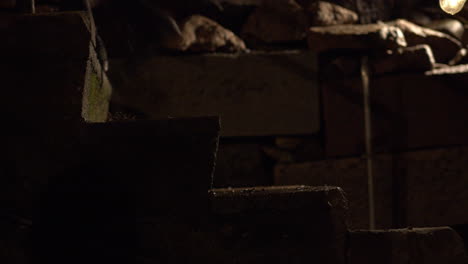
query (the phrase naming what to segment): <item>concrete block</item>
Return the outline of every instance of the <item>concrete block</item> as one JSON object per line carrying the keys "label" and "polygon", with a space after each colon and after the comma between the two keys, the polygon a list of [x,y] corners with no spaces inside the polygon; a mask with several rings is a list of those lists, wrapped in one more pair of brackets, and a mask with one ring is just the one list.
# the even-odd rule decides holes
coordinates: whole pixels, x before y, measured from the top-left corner
{"label": "concrete block", "polygon": [[430,264],[443,263],[464,264],[468,263],[468,257],[465,251],[462,240],[455,231],[447,227],[441,227],[439,228],[421,228],[394,230],[354,231],[350,233],[349,248],[349,264],[355,264],[380,263],[384,264],[397,263],[426,263]]}
{"label": "concrete block", "polygon": [[312,53],[305,51],[289,51],[268,53],[258,52],[237,55],[219,54],[184,56],[156,56],[134,64],[118,60],[111,61],[109,76],[114,85],[115,92],[114,103],[134,108],[154,119],[171,117],[219,115],[222,120],[222,136],[260,136],[280,134],[305,134],[317,132],[319,127],[318,91],[316,73],[316,59]]}

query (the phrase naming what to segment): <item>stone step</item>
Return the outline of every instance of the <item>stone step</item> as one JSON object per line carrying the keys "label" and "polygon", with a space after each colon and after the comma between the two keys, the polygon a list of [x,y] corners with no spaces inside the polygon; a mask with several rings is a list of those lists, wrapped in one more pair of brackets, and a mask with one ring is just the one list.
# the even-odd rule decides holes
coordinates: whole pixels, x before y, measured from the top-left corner
{"label": "stone step", "polygon": [[80,146],[80,159],[77,167],[71,167],[60,176],[50,179],[47,191],[41,197],[37,215],[34,220],[36,243],[36,258],[45,261],[39,263],[61,263],[73,256],[71,263],[88,263],[90,258],[95,263],[133,263],[135,256],[137,219],[169,217],[175,217],[187,223],[195,223],[200,216],[207,216],[209,208],[209,196],[208,191],[211,187],[213,171],[219,134],[219,119],[214,117],[205,118],[171,119],[155,121],[136,121],[87,124],[81,131]]}
{"label": "stone step", "polygon": [[464,264],[468,263],[468,258],[462,240],[455,231],[448,227],[441,227],[437,228],[422,228],[402,229],[398,230],[354,231],[350,232],[348,259],[348,264],[371,264],[376,263],[389,264],[412,263],[438,264],[443,263]]}
{"label": "stone step", "polygon": [[[438,226],[464,224],[468,221],[468,192],[466,188],[468,184],[468,146],[406,152],[399,154],[380,154],[375,156],[374,165],[376,214],[377,226],[381,228],[390,228],[395,225],[426,226]],[[350,202],[350,227],[360,229],[368,227],[368,204],[366,159],[353,157],[355,158],[333,159],[314,162],[290,164],[279,164],[275,169],[275,184],[280,185],[303,184],[315,186],[329,185],[342,187],[347,194]]]}
{"label": "stone step", "polygon": [[132,63],[121,60],[111,60],[109,73],[115,89],[114,103],[136,109],[151,119],[186,116],[199,116],[220,115],[222,122],[222,136],[259,136],[283,134],[308,134],[317,132],[320,127],[316,59],[313,53],[306,51],[283,51],[281,52],[255,52],[244,54],[217,54],[170,56],[158,56]]}
{"label": "stone step", "polygon": [[106,122],[111,92],[111,85],[102,70],[92,43],[94,34],[89,30],[88,20],[83,13],[72,12],[49,15],[0,15],[0,33],[4,40],[0,45],[0,50],[3,94],[0,109],[3,114],[3,121],[9,127],[1,132],[3,150],[0,159],[0,171],[2,175],[0,185],[0,203],[2,208],[7,208],[20,215],[31,217],[37,195],[47,183],[49,177],[59,174],[70,164],[77,160],[76,150],[80,128],[86,122]]}
{"label": "stone step", "polygon": [[201,228],[194,227],[182,219],[167,218],[150,220],[140,227],[139,235],[142,240],[143,255],[150,259],[160,260],[162,255],[175,263],[183,263],[188,260],[207,263],[308,263],[316,261],[320,263],[344,263],[345,253],[345,242],[347,231],[345,220],[347,204],[341,188],[332,187],[286,186],[288,187],[269,187],[214,189],[210,191],[211,201],[211,212]]}

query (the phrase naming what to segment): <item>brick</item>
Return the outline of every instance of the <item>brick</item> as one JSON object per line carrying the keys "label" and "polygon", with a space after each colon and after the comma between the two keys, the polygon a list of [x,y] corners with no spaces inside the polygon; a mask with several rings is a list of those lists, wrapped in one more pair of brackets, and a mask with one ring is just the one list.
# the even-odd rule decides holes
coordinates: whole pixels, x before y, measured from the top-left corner
{"label": "brick", "polygon": [[319,130],[319,114],[317,80],[314,54],[304,51],[289,51],[285,52],[255,52],[235,55],[217,54],[186,56],[159,56],[150,58],[134,65],[117,60],[111,61],[109,76],[114,85],[115,95],[113,103],[131,107],[145,114],[152,119],[189,116],[190,117],[220,115],[222,122],[222,136],[261,136],[279,134],[309,134]]}
{"label": "brick", "polygon": [[219,253],[213,256],[219,260],[223,259],[233,263],[252,263],[256,262],[283,263],[302,263],[310,261],[311,259],[318,260],[322,263],[344,263],[344,253],[346,230],[346,213],[347,203],[342,191],[338,188],[330,187],[287,186],[289,187],[262,187],[239,189],[212,189],[212,209],[214,226],[216,250],[211,251]]}
{"label": "brick", "polygon": [[349,263],[354,264],[381,263],[385,264],[396,263],[458,263],[463,264],[468,263],[468,259],[461,238],[450,228],[444,226],[439,228],[421,228],[394,230],[358,231],[354,231],[350,233]]}

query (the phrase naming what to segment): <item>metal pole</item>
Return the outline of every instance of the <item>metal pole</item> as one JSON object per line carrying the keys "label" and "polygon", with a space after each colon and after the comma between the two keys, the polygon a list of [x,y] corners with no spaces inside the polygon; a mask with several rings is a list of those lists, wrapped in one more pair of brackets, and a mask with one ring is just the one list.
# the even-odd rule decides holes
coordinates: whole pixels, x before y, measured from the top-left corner
{"label": "metal pole", "polygon": [[365,126],[365,138],[366,152],[368,187],[369,209],[369,229],[374,231],[375,227],[375,205],[374,186],[373,163],[372,135],[371,105],[370,98],[369,73],[368,60],[368,56],[363,56],[361,62],[361,75],[363,91],[364,114]]}

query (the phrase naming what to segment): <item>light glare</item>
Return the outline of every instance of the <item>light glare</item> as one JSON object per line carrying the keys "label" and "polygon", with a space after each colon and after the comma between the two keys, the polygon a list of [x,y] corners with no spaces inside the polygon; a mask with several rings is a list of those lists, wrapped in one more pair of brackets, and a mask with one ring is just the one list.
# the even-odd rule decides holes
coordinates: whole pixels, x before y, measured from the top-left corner
{"label": "light glare", "polygon": [[440,6],[442,10],[449,14],[453,15],[461,11],[466,1],[467,0],[440,0]]}

